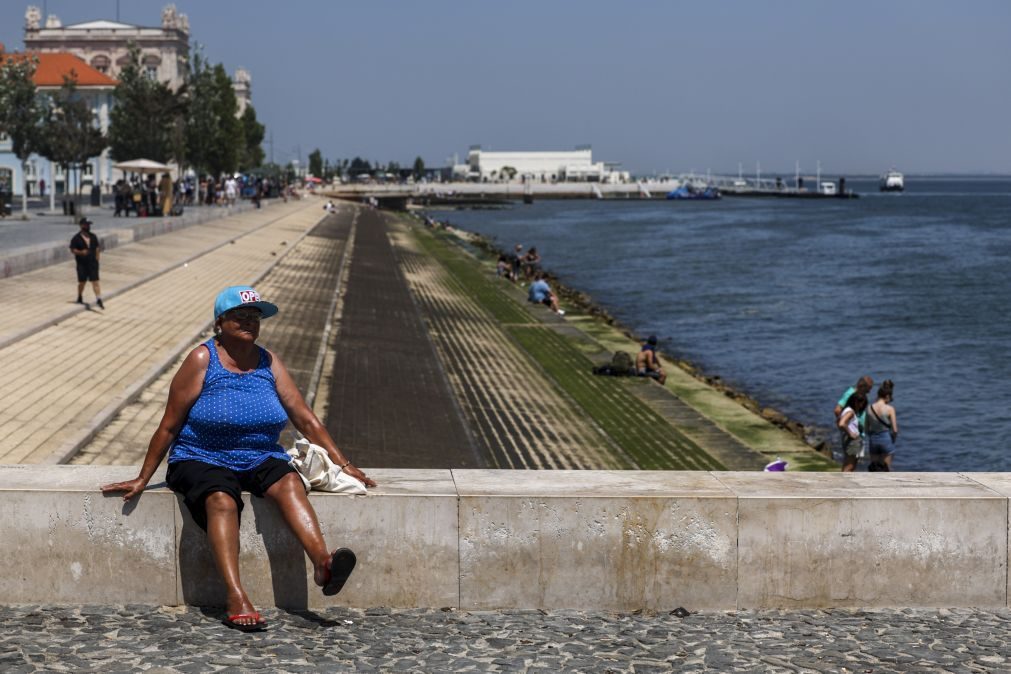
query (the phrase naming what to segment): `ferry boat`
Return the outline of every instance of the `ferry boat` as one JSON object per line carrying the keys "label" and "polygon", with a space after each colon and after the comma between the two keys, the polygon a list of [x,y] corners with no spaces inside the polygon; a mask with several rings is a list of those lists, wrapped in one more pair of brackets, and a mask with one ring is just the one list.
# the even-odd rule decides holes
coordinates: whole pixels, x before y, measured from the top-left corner
{"label": "ferry boat", "polygon": [[885,192],[900,192],[904,191],[904,178],[902,173],[893,169],[880,176],[879,187],[880,191]]}

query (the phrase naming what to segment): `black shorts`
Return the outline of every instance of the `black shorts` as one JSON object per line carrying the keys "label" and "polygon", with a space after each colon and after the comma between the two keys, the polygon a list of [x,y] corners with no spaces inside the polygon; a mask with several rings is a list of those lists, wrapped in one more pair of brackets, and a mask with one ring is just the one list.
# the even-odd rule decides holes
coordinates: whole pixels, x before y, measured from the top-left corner
{"label": "black shorts", "polygon": [[77,259],[76,267],[78,282],[95,281],[99,281],[99,263],[97,259]]}
{"label": "black shorts", "polygon": [[243,507],[241,496],[242,490],[246,490],[255,496],[262,497],[271,486],[289,473],[294,473],[295,469],[289,463],[277,458],[269,458],[258,466],[248,471],[236,471],[195,460],[182,461],[169,464],[167,475],[167,485],[175,492],[181,495],[195,522],[206,531],[207,523],[205,500],[213,492],[223,492],[231,496],[237,504],[240,518]]}

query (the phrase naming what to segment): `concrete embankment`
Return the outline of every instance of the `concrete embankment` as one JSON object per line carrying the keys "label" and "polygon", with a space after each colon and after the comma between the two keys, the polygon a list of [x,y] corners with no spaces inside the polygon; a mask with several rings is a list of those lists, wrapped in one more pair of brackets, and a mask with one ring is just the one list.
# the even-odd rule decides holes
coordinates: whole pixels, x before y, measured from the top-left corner
{"label": "concrete embankment", "polygon": [[[342,594],[327,600],[312,586],[305,556],[271,504],[248,496],[240,533],[242,577],[254,604],[298,609],[331,605],[358,606],[636,610],[853,607],[1008,607],[1008,520],[1011,474],[780,474],[723,472],[408,470],[370,469],[379,485],[366,496],[310,495],[329,543],[354,547],[360,563]],[[159,477],[136,503],[98,494],[97,485],[133,477],[136,467],[0,466],[0,536],[5,542],[5,573],[0,580],[2,603],[221,605],[224,593],[203,535]]]}
{"label": "concrete embankment", "polygon": [[[432,259],[437,260],[475,300],[495,318],[500,329],[561,387],[626,454],[636,467],[658,469],[728,468],[735,470],[758,469],[778,457],[789,461],[791,470],[835,470],[836,464],[803,441],[803,434],[773,424],[751,400],[711,384],[684,367],[667,367],[668,379],[663,387],[645,379],[598,377],[590,375],[592,367],[608,361],[617,350],[636,354],[640,343],[582,294],[578,302],[565,304],[569,312],[561,320],[544,308],[526,303],[525,290],[493,275],[496,253],[481,237],[458,231],[415,229],[414,233]],[[569,293],[569,300],[577,299],[577,293]],[[592,467],[622,467],[602,465]]]}

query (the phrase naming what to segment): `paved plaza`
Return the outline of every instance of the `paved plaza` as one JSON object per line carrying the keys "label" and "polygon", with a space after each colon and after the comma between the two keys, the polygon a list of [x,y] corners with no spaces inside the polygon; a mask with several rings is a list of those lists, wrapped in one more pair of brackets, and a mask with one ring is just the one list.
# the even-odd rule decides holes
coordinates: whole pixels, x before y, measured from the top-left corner
{"label": "paved plaza", "polygon": [[891,672],[1007,672],[1011,667],[1011,610],[746,611],[696,614],[609,614],[566,611],[463,612],[454,610],[329,609],[321,612],[266,610],[269,631],[247,635],[223,627],[218,609],[123,606],[67,607],[47,606],[0,606],[0,670],[8,674],[35,672],[341,672],[546,671],[563,672],[851,672],[881,674]]}

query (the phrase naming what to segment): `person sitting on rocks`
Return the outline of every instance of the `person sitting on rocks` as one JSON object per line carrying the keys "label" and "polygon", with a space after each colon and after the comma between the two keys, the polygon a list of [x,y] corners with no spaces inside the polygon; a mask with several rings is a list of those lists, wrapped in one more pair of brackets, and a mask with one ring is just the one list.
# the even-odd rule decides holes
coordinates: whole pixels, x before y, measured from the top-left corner
{"label": "person sitting on rocks", "polygon": [[504,255],[499,255],[496,267],[496,272],[497,276],[502,277],[509,278],[511,265],[507,257]]}
{"label": "person sitting on rocks", "polygon": [[657,380],[661,385],[665,383],[666,379],[666,375],[659,360],[656,350],[658,340],[655,335],[650,335],[643,343],[641,349],[636,358],[636,371],[639,376],[651,377]]}
{"label": "person sitting on rocks", "polygon": [[535,280],[530,286],[528,292],[528,300],[534,303],[543,304],[549,307],[552,311],[561,316],[564,316],[565,312],[559,308],[558,300],[556,295],[552,291],[546,280],[546,275],[543,273],[538,273]]}

